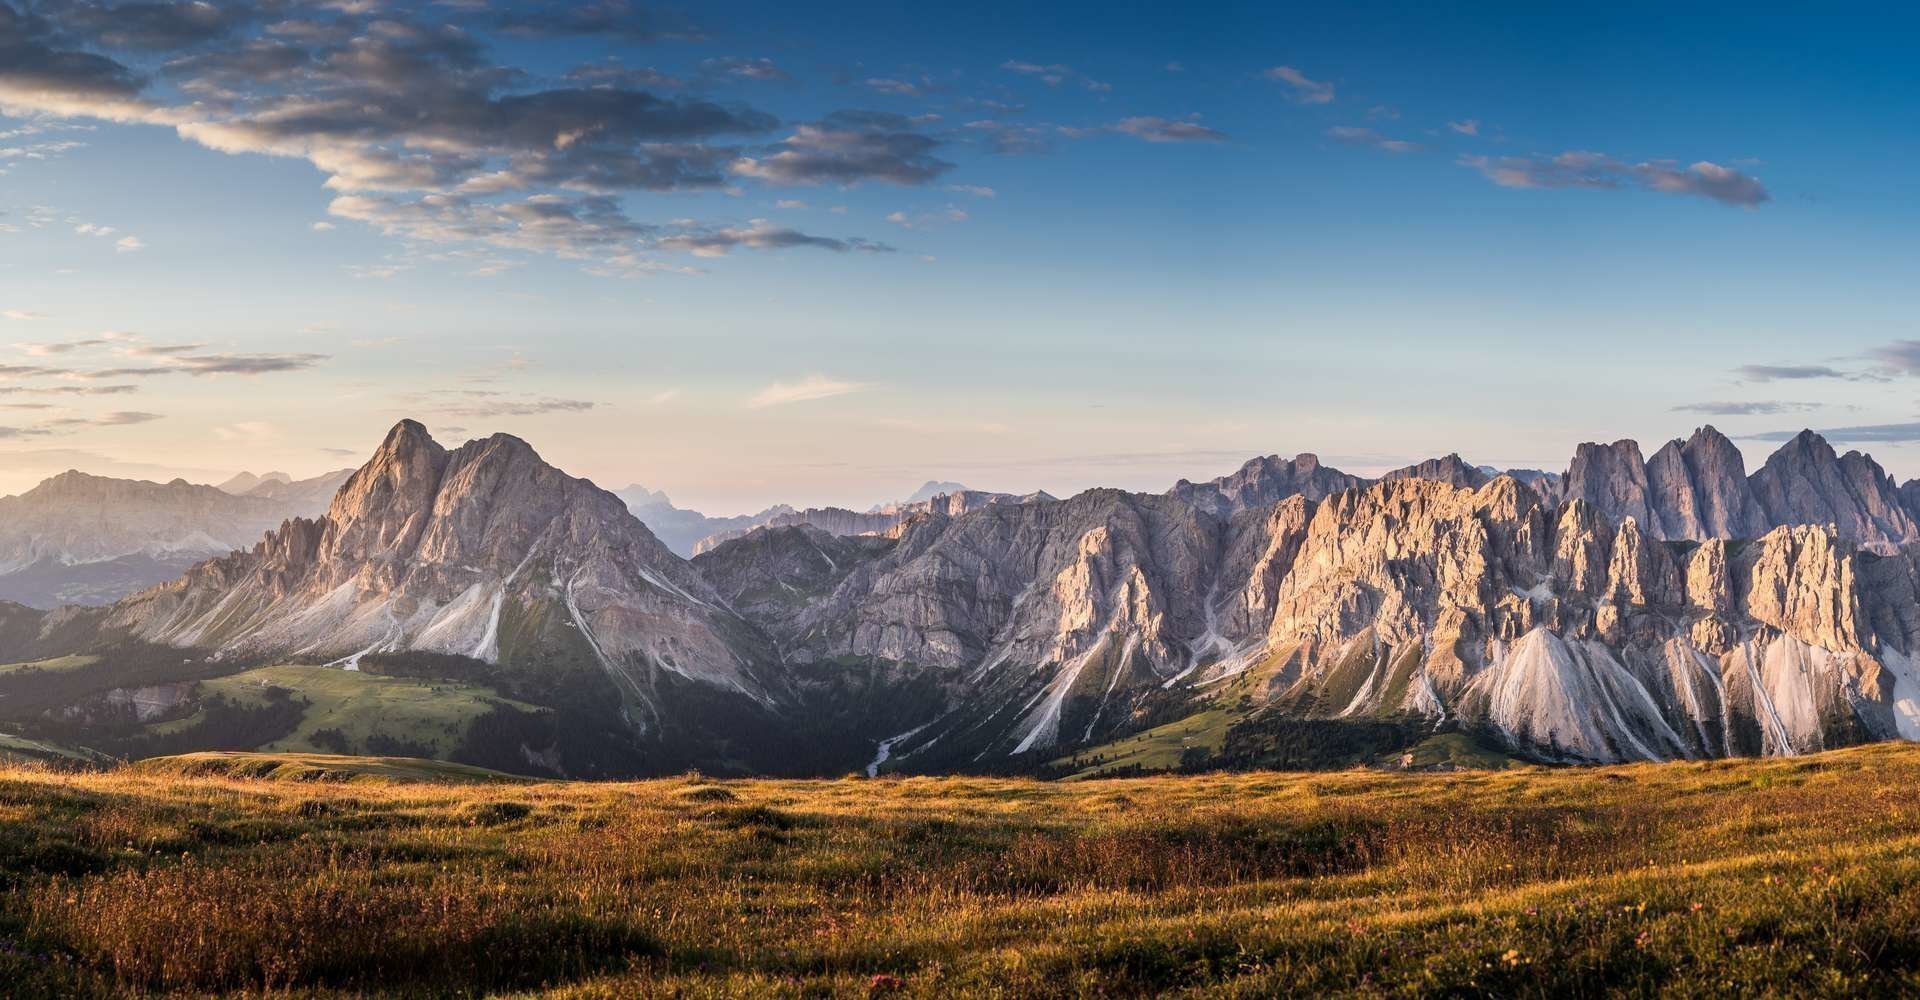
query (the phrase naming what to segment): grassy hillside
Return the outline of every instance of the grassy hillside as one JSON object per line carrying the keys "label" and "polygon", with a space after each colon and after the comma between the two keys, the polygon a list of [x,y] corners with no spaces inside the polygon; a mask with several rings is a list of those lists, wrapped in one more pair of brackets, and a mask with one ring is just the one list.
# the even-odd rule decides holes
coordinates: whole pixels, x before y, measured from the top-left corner
{"label": "grassy hillside", "polygon": [[298,723],[286,734],[260,748],[269,752],[306,752],[383,753],[398,749],[414,756],[442,758],[461,745],[471,725],[503,702],[521,711],[538,711],[533,705],[507,701],[486,687],[449,680],[391,677],[321,666],[272,666],[201,682],[201,691],[243,706],[263,705],[275,690],[290,692],[304,704]]}
{"label": "grassy hillside", "polygon": [[334,784],[154,774],[162,765],[97,774],[0,769],[0,977],[12,995],[117,995],[135,991],[460,994],[551,991],[576,998],[657,995],[1312,995],[1321,993],[1577,996],[1601,993],[1913,995],[1920,978],[1920,746],[1879,744],[1805,759],[1441,774],[1271,773],[1050,783],[982,778],[720,782],[694,777],[622,784]]}

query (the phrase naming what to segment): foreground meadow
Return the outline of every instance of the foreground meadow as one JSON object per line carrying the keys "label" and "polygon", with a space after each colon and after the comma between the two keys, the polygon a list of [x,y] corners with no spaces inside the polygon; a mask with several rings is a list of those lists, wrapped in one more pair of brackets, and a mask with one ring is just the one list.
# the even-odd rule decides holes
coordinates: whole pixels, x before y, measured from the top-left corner
{"label": "foreground meadow", "polygon": [[1920,985],[1920,747],[1880,745],[1800,759],[1436,775],[1271,773],[1056,783],[974,778],[716,782],[694,777],[619,784],[426,783],[433,769],[373,768],[353,782],[318,780],[324,769],[242,779],[215,760],[204,777],[165,764],[84,775],[18,768],[0,773],[0,981],[12,997],[142,993],[691,995],[1475,994],[1566,997],[1607,993],[1913,995]]}

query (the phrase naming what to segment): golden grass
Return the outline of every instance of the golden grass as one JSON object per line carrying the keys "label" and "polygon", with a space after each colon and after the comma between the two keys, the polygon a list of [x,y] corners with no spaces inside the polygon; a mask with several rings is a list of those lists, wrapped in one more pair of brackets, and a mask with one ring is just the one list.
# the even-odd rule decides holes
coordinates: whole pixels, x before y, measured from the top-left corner
{"label": "golden grass", "polygon": [[0,978],[17,995],[286,992],[302,995],[537,993],[582,997],[820,995],[1283,995],[1914,994],[1920,979],[1920,747],[1882,744],[1804,759],[1441,775],[1265,773],[1062,783],[973,778],[719,782],[690,777],[620,784],[312,784],[120,771],[101,774],[0,770]]}

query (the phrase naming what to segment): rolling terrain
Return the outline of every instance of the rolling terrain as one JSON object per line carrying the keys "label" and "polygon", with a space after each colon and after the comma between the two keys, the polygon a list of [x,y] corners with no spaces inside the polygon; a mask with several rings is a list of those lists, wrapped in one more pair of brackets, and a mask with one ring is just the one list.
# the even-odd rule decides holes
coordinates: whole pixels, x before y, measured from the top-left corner
{"label": "rolling terrain", "polygon": [[1070,782],[968,777],[814,781],[719,781],[695,775],[633,783],[517,783],[446,765],[285,755],[172,757],[105,773],[0,769],[0,976],[13,996],[215,995],[898,996],[1647,995],[1909,996],[1920,984],[1920,747],[1888,743],[1804,757],[1462,774],[1268,773]]}

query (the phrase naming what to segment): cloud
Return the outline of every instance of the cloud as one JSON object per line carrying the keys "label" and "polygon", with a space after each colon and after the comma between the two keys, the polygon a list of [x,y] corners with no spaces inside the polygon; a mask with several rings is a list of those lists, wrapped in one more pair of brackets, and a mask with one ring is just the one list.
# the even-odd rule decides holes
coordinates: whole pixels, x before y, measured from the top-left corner
{"label": "cloud", "polygon": [[[41,7],[70,13],[61,23],[0,5],[0,111],[25,115],[85,117],[168,126],[182,138],[221,152],[304,159],[326,175],[325,185],[347,199],[334,204],[335,218],[363,219],[398,238],[479,241],[529,252],[597,259],[595,266],[628,271],[632,246],[582,253],[581,228],[531,217],[567,209],[596,229],[585,242],[605,244],[604,234],[639,235],[618,206],[579,196],[723,188],[732,176],[758,176],[777,183],[925,182],[951,166],[931,156],[933,139],[865,117],[832,117],[767,148],[765,157],[729,143],[771,132],[779,119],[745,104],[660,93],[682,85],[675,77],[611,60],[576,68],[553,85],[547,71],[496,62],[470,24],[532,37],[580,35],[631,40],[697,37],[698,33],[671,16],[620,1],[499,5],[477,22],[479,5],[446,0],[431,9],[358,0],[322,4],[262,3],[255,35],[228,37],[256,18],[247,4],[87,3],[64,0]],[[787,73],[769,59],[728,57],[704,62],[703,79],[780,80]],[[136,70],[94,47],[179,51],[151,72]],[[143,242],[124,233],[113,235],[123,253],[141,250]],[[109,227],[91,226],[89,235],[108,235]]]}
{"label": "cloud", "polygon": [[629,42],[651,42],[669,40],[698,40],[702,35],[696,27],[674,15],[637,6],[625,0],[585,0],[585,2],[515,3],[500,4],[505,10],[497,25],[508,33],[531,37],[582,36],[617,39]]}
{"label": "cloud", "polygon": [[1402,154],[1420,151],[1425,148],[1417,143],[1389,138],[1370,128],[1346,126],[1328,128],[1326,135],[1346,144],[1397,154]]}
{"label": "cloud", "polygon": [[1480,121],[1476,119],[1466,119],[1461,121],[1450,121],[1446,124],[1448,129],[1458,134],[1471,137],[1479,136],[1481,125]]}
{"label": "cloud", "polygon": [[746,406],[755,409],[830,398],[857,392],[871,387],[870,383],[852,382],[834,379],[819,375],[810,375],[793,382],[773,382],[749,398]]}
{"label": "cloud", "polygon": [[1598,152],[1570,151],[1553,156],[1505,157],[1464,156],[1458,163],[1476,170],[1498,186],[1525,189],[1585,188],[1611,190],[1634,187],[1653,192],[1703,197],[1730,206],[1755,208],[1771,199],[1762,182],[1737,170],[1702,160],[1684,168],[1670,161],[1625,162]]}
{"label": "cloud", "polygon": [[706,59],[701,64],[702,73],[710,77],[728,77],[766,82],[782,82],[791,80],[790,76],[770,59],[756,58],[726,57]]}
{"label": "cloud", "polygon": [[1775,415],[1808,411],[1819,408],[1820,404],[1805,402],[1775,401],[1710,401],[1682,404],[1671,408],[1671,412],[1685,412],[1719,416],[1748,415]]}
{"label": "cloud", "polygon": [[972,134],[982,136],[992,151],[1002,155],[1020,155],[1044,152],[1050,149],[1057,130],[1029,124],[1019,124],[990,119],[982,119],[965,123],[962,127]]}
{"label": "cloud", "polygon": [[90,427],[124,426],[140,424],[163,419],[161,414],[139,411],[114,411],[95,416],[67,417],[42,422],[39,426],[56,429],[74,429]]}
{"label": "cloud", "polygon": [[119,338],[111,337],[95,337],[59,342],[15,343],[15,348],[31,356],[42,357],[59,355],[111,345],[119,342]]}
{"label": "cloud", "polygon": [[918,96],[923,92],[919,86],[911,82],[887,78],[870,78],[863,81],[862,85],[868,89],[890,96]]}
{"label": "cloud", "polygon": [[247,376],[310,369],[330,359],[330,355],[315,353],[207,353],[203,344],[156,345],[136,342],[115,349],[120,355],[145,361],[147,365],[85,369],[64,369],[41,367],[0,365],[0,375],[8,374],[10,368],[18,376],[53,376],[78,381],[155,377],[172,374],[185,374],[196,377],[230,375]]}
{"label": "cloud", "polygon": [[1262,72],[1261,76],[1269,80],[1281,83],[1290,88],[1290,98],[1298,103],[1319,105],[1332,103],[1335,99],[1335,88],[1333,84],[1312,80],[1296,68],[1289,66],[1276,66]]}
{"label": "cloud", "polygon": [[1862,373],[1852,373],[1821,365],[1784,365],[1748,364],[1733,369],[1733,373],[1741,380],[1761,383],[1777,381],[1818,379],[1862,380],[1867,377]]}
{"label": "cloud", "polygon": [[1155,143],[1224,142],[1230,137],[1225,133],[1205,126],[1191,120],[1174,120],[1151,116],[1136,116],[1123,119],[1105,127],[1106,131],[1128,135]]}
{"label": "cloud", "polygon": [[145,244],[137,237],[127,236],[116,241],[115,246],[116,251],[121,253],[136,252],[145,248]]}
{"label": "cloud", "polygon": [[681,393],[679,389],[667,389],[655,393],[642,399],[648,406],[661,406],[679,397]]}
{"label": "cloud", "polygon": [[969,217],[968,211],[951,205],[941,212],[912,214],[902,211],[894,212],[885,217],[888,222],[910,230],[924,230],[945,223],[966,221]]}
{"label": "cloud", "polygon": [[932,155],[939,143],[926,135],[904,130],[905,121],[894,116],[878,117],[855,116],[834,121],[798,126],[792,135],[773,146],[771,152],[758,157],[742,157],[731,163],[731,173],[782,185],[813,185],[829,183],[851,186],[870,180],[905,186],[929,184],[954,166]]}
{"label": "cloud", "polygon": [[[1895,423],[1891,424],[1866,425],[1825,429],[1817,433],[1831,441],[1854,442],[1907,443],[1920,441],[1920,423]],[[1749,436],[1754,440],[1773,441],[1788,441],[1800,434],[1801,430],[1768,432]]]}
{"label": "cloud", "polygon": [[245,3],[177,2],[136,2],[113,4],[84,1],[47,4],[44,9],[51,21],[68,34],[91,38],[106,48],[163,52],[183,49],[222,39],[253,17],[253,11]]}
{"label": "cloud", "polygon": [[1920,340],[1905,339],[1895,341],[1867,352],[1869,357],[1905,375],[1920,375]]}
{"label": "cloud", "polygon": [[8,320],[26,322],[41,320],[46,318],[45,314],[34,311],[22,309],[8,309],[0,312],[0,316]]}
{"label": "cloud", "polygon": [[1001,69],[1018,74],[1037,78],[1050,87],[1059,87],[1070,82],[1076,82],[1084,89],[1099,93],[1106,93],[1112,90],[1112,85],[1088,77],[1067,66],[1059,64],[1041,64],[1020,60],[1009,59],[1001,64]]}
{"label": "cloud", "polygon": [[894,248],[885,244],[862,239],[842,239],[810,235],[794,229],[777,225],[767,219],[753,219],[747,226],[685,231],[661,238],[656,245],[663,249],[687,252],[703,257],[721,257],[736,248],[767,250],[808,247],[832,251],[893,252]]}
{"label": "cloud", "polygon": [[991,199],[997,197],[996,189],[988,186],[978,185],[953,184],[947,186],[946,190],[950,192],[968,194],[978,197]]}
{"label": "cloud", "polygon": [[240,421],[232,424],[212,427],[213,434],[221,440],[232,442],[258,443],[270,440],[278,436],[278,429],[274,424],[264,421]]}
{"label": "cloud", "polygon": [[489,202],[454,194],[433,194],[410,200],[381,195],[342,195],[329,204],[330,215],[367,224],[384,234],[433,243],[480,242],[507,249],[556,253],[564,257],[581,258],[600,255],[628,246],[655,231],[654,227],[631,222],[614,198],[598,196],[576,197],[543,194],[506,202]]}
{"label": "cloud", "polygon": [[442,415],[465,419],[492,419],[504,417],[519,417],[558,413],[582,412],[594,409],[597,404],[593,401],[546,396],[515,394],[491,390],[444,390],[429,394],[430,400],[424,408]]}
{"label": "cloud", "polygon": [[25,394],[78,396],[130,394],[139,391],[139,386],[128,384],[108,385],[9,386],[0,386],[0,394]]}

